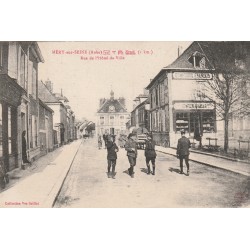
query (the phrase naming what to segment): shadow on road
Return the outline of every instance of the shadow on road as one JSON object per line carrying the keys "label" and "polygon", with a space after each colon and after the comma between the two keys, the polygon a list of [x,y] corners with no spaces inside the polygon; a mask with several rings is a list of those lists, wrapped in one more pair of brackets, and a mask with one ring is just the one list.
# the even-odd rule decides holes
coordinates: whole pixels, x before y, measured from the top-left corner
{"label": "shadow on road", "polygon": [[145,168],[140,168],[142,170],[140,171],[144,173],[147,174],[148,170]]}
{"label": "shadow on road", "polygon": [[128,170],[126,170],[124,171],[122,172],[126,174],[129,175],[129,171]]}
{"label": "shadow on road", "polygon": [[169,170],[170,172],[174,172],[180,174],[180,169],[170,167]]}

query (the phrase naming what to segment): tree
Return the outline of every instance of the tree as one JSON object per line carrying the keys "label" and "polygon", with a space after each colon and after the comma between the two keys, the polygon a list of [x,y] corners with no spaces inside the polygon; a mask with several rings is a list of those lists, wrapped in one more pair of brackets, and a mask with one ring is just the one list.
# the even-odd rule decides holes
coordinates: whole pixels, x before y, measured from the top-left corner
{"label": "tree", "polygon": [[229,144],[229,122],[232,117],[239,117],[245,114],[249,114],[250,106],[250,100],[247,89],[250,77],[246,69],[247,69],[246,65],[243,60],[237,60],[237,54],[235,54],[235,47],[230,45],[227,47],[223,47],[224,51],[220,51],[220,55],[224,55],[218,59],[218,54],[213,57],[211,61],[214,67],[213,79],[206,82],[206,97],[215,102],[216,104],[216,109],[217,113],[224,122],[224,151],[227,152]]}

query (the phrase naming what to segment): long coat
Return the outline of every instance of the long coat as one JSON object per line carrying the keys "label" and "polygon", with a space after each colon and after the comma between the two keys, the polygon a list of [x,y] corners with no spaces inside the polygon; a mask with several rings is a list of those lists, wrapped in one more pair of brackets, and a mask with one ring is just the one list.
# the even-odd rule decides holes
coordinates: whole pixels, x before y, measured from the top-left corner
{"label": "long coat", "polygon": [[189,149],[191,146],[190,140],[188,138],[184,137],[183,137],[178,140],[177,149],[177,155],[181,156],[185,156],[189,155]]}
{"label": "long coat", "polygon": [[115,142],[108,141],[107,144],[107,153],[108,151],[107,158],[109,160],[113,160],[117,159],[117,153],[119,150],[119,149],[116,144]]}
{"label": "long coat", "polygon": [[145,147],[145,151],[144,153],[146,158],[155,158],[157,155],[155,149],[155,141],[151,140],[147,140],[146,143]]}
{"label": "long coat", "polygon": [[125,149],[127,152],[127,156],[135,158],[137,157],[137,144],[135,140],[134,142],[134,140],[130,138],[125,144]]}

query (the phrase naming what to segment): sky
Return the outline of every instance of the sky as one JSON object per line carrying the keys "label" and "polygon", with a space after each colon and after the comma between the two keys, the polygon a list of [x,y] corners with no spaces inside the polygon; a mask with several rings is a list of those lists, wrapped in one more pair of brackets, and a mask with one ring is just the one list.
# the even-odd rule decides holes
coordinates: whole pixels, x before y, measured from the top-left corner
{"label": "sky", "polygon": [[[39,80],[45,81],[49,78],[53,83],[53,90],[60,93],[62,88],[63,95],[68,98],[69,104],[74,112],[77,119],[86,118],[91,121],[95,121],[95,114],[99,106],[99,98],[109,98],[111,89],[114,91],[114,98],[125,97],[127,110],[131,113],[133,106],[133,101],[139,94],[143,93],[143,90],[158,73],[161,69],[174,61],[178,55],[178,46],[183,52],[192,42],[38,42],[42,54],[44,58],[45,62],[39,64]],[[103,59],[103,57],[109,60]]]}

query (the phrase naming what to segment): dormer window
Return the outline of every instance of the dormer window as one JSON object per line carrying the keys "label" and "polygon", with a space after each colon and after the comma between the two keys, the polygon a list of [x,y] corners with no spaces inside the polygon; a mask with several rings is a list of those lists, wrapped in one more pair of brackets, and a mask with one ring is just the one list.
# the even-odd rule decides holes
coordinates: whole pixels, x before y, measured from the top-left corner
{"label": "dormer window", "polygon": [[194,53],[193,54],[189,59],[188,59],[191,64],[192,62],[192,64],[194,68],[198,68],[205,69],[206,67],[206,63],[205,56],[201,53],[197,51]]}

